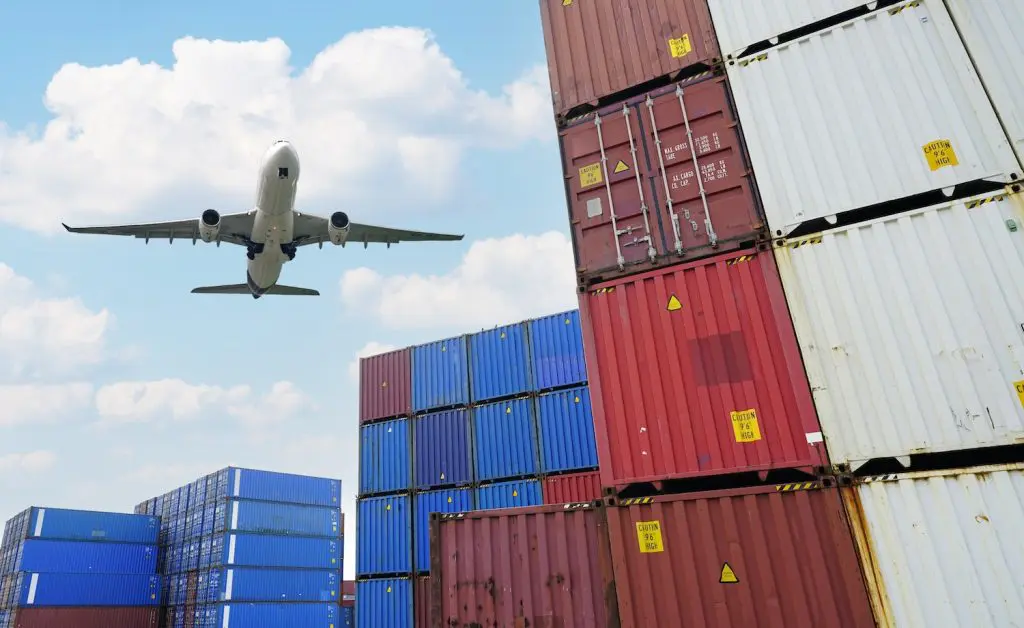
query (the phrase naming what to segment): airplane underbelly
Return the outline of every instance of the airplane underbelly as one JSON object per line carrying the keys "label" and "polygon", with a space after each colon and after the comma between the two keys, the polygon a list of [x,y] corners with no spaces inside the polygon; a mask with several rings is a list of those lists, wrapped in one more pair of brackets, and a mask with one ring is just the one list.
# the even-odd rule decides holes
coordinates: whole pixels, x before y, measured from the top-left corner
{"label": "airplane underbelly", "polygon": [[254,260],[248,262],[248,274],[252,281],[260,288],[266,289],[274,285],[278,280],[280,276],[282,267],[281,262],[276,260],[270,260],[265,254],[259,256]]}

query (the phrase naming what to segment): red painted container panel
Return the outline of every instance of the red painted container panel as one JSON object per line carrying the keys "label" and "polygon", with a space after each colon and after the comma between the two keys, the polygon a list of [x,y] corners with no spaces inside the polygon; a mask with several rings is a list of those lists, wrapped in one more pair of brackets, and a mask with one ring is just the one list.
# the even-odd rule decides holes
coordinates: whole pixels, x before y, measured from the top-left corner
{"label": "red painted container panel", "polygon": [[607,487],[723,473],[791,468],[813,469],[827,465],[827,458],[803,365],[772,252],[752,250],[669,267],[604,284],[580,295],[586,359],[592,394],[602,485]]}
{"label": "red painted container panel", "polygon": [[[824,628],[873,628],[875,624],[850,530],[837,488],[820,488],[787,492],[769,487],[624,500],[606,510],[621,628],[647,628],[653,626],[695,626],[779,628],[807,627]],[[629,501],[646,503],[621,506]]]}
{"label": "red painted container panel", "polygon": [[159,616],[159,609],[155,607],[62,607],[58,608],[23,608],[16,611],[11,628],[157,628]]}
{"label": "red painted container panel", "polygon": [[342,583],[342,591],[341,606],[355,606],[356,584],[354,580],[344,580]]}
{"label": "red painted container panel", "polygon": [[600,499],[602,497],[599,471],[570,474],[547,477],[543,483],[543,500],[545,504],[558,504],[584,502],[588,502]]}
{"label": "red painted container panel", "polygon": [[412,410],[411,363],[411,349],[406,348],[360,359],[360,391],[359,395],[360,423],[376,420],[410,415]]}
{"label": "red painted container panel", "polygon": [[415,578],[413,594],[414,618],[414,628],[427,628],[433,625],[432,618],[431,581],[429,575]]}

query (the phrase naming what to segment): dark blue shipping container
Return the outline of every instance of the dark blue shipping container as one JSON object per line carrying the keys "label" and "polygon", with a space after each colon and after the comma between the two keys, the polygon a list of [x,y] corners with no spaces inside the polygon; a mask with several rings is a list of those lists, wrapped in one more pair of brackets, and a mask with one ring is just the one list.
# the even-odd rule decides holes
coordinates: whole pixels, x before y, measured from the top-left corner
{"label": "dark blue shipping container", "polygon": [[74,574],[22,572],[10,577],[14,579],[13,590],[18,606],[156,606],[160,604],[159,596],[161,588],[159,576],[139,574]]}
{"label": "dark blue shipping container", "polygon": [[232,467],[218,471],[214,480],[214,495],[210,495],[207,488],[207,497],[233,497],[247,499],[325,506],[340,506],[341,484],[340,480]]}
{"label": "dark blue shipping container", "polygon": [[71,541],[36,539],[30,539],[23,542],[22,558],[19,565],[15,565],[15,569],[21,571],[49,573],[89,573],[156,574],[158,546],[133,543],[100,543],[89,541]]}
{"label": "dark blue shipping container", "polygon": [[357,598],[356,627],[361,628],[413,628],[413,603],[412,584],[410,578],[389,578],[383,579],[356,581]]}
{"label": "dark blue shipping container", "polygon": [[534,389],[545,390],[564,387],[583,383],[587,381],[587,374],[584,353],[579,311],[573,310],[536,319],[529,322],[530,349]]}
{"label": "dark blue shipping container", "polygon": [[206,505],[201,516],[198,516],[192,525],[200,524],[198,535],[227,531],[282,535],[313,536],[338,539],[341,535],[341,513],[338,507],[311,506],[305,505],[230,499]]}
{"label": "dark blue shipping container", "polygon": [[343,628],[355,628],[355,608],[351,606],[343,606],[340,610],[340,626]]}
{"label": "dark blue shipping container", "polygon": [[537,402],[542,466],[543,472],[547,473],[598,467],[598,463],[595,432],[588,385],[556,392],[540,395]]}
{"label": "dark blue shipping container", "polygon": [[472,472],[469,443],[469,426],[468,411],[463,408],[424,415],[415,419],[414,437],[415,445],[415,480],[417,488],[424,489],[435,487],[467,484],[472,482]]}
{"label": "dark blue shipping container", "polygon": [[465,336],[438,341],[413,348],[412,382],[413,390],[413,410],[419,412],[467,404],[469,400],[469,381]]}
{"label": "dark blue shipping container", "polygon": [[357,561],[356,570],[357,576],[385,574],[403,574],[412,572],[412,510],[409,495],[397,495],[361,499],[357,501]]}
{"label": "dark blue shipping container", "polygon": [[478,402],[513,396],[529,392],[532,383],[529,370],[527,333],[524,322],[479,332],[468,337],[468,347],[470,363],[470,378],[471,398],[473,402]]}
{"label": "dark blue shipping container", "polygon": [[411,467],[409,419],[404,418],[360,426],[360,494],[365,495],[410,489],[411,484]]}
{"label": "dark blue shipping container", "polygon": [[337,624],[339,617],[339,606],[335,603],[312,603],[300,604],[278,603],[253,603],[234,602],[220,604],[196,605],[195,624],[185,624],[194,628],[326,628]]}
{"label": "dark blue shipping container", "polygon": [[[341,543],[335,539],[227,533],[214,536],[211,545],[211,566],[250,566],[315,569],[342,569]],[[189,565],[190,569],[198,568],[201,544],[196,542],[196,563]]]}
{"label": "dark blue shipping container", "polygon": [[[155,516],[42,507],[33,507],[23,511],[10,520],[5,527],[6,545],[19,540],[30,538],[61,540],[81,540],[148,543],[157,543],[160,525],[160,520]],[[10,534],[6,533],[6,528],[10,528]]]}
{"label": "dark blue shipping container", "polygon": [[473,409],[475,469],[477,479],[481,481],[537,474],[537,457],[536,436],[532,399],[518,399],[509,401],[479,406]]}
{"label": "dark blue shipping container", "polygon": [[420,572],[429,571],[430,567],[429,516],[431,512],[451,513],[473,511],[473,490],[468,488],[422,492],[416,495],[416,499],[414,515],[414,539],[416,558],[416,570]]}
{"label": "dark blue shipping container", "polygon": [[539,505],[543,504],[542,490],[538,480],[504,482],[478,487],[477,492],[476,506],[478,510],[484,510],[504,508],[515,508]]}
{"label": "dark blue shipping container", "polygon": [[197,603],[232,602],[339,602],[341,594],[341,570],[300,570],[249,568],[217,568],[201,574],[201,580],[196,599]]}

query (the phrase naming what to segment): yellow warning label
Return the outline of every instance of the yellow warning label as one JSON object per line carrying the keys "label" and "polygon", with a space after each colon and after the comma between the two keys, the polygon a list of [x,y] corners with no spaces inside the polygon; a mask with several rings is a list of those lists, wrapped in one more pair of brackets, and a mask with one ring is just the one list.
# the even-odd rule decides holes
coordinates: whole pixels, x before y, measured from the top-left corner
{"label": "yellow warning label", "polygon": [[669,311],[676,311],[681,309],[682,307],[680,300],[673,294],[669,299],[666,308]]}
{"label": "yellow warning label", "polygon": [[692,52],[692,47],[689,36],[688,34],[684,34],[682,37],[669,39],[668,42],[670,53],[673,58],[681,58]]}
{"label": "yellow warning label", "polygon": [[596,162],[579,168],[579,177],[581,189],[602,183],[603,179],[600,162]]}
{"label": "yellow warning label", "polygon": [[[440,474],[440,479],[443,480],[445,479],[445,475],[442,471]],[[450,498],[449,499],[450,501]]]}
{"label": "yellow warning label", "polygon": [[514,497],[518,497],[518,491],[514,489],[513,492],[512,496]]}
{"label": "yellow warning label", "polygon": [[504,339],[506,338],[506,334],[505,332],[501,332],[500,337],[500,339]]}
{"label": "yellow warning label", "polygon": [[574,0],[562,0],[562,5],[563,7],[567,7],[572,5]]}
{"label": "yellow warning label", "polygon": [[580,398],[581,397],[577,396],[573,398],[575,403],[579,403],[580,402]]}
{"label": "yellow warning label", "polygon": [[959,165],[958,158],[950,140],[946,139],[934,141],[922,147],[929,165],[930,171],[935,171],[943,167],[954,167]]}
{"label": "yellow warning label", "polygon": [[392,591],[392,589],[390,585],[389,585],[386,590],[387,593],[391,593]]}
{"label": "yellow warning label", "polygon": [[1020,403],[1024,406],[1024,380],[1014,382],[1014,386]]}
{"label": "yellow warning label", "polygon": [[733,584],[739,582],[738,578],[730,565],[725,561],[721,571],[719,583],[726,584]]}
{"label": "yellow warning label", "polygon": [[656,520],[652,521],[640,521],[636,522],[636,526],[638,542],[641,553],[655,553],[664,551],[660,525],[660,521]]}
{"label": "yellow warning label", "polygon": [[452,501],[453,501],[451,496],[450,495],[447,499],[447,503],[452,503]]}
{"label": "yellow warning label", "polygon": [[507,407],[506,410],[506,414],[511,414],[512,410],[511,411],[511,407]]}
{"label": "yellow warning label", "polygon": [[613,172],[616,174],[630,170],[629,167],[623,160],[619,160],[614,168]]}
{"label": "yellow warning label", "polygon": [[743,411],[735,411],[731,412],[731,418],[734,431],[735,440],[740,443],[757,441],[762,439],[755,409],[750,409]]}
{"label": "yellow warning label", "polygon": [[391,506],[390,504],[386,504],[386,510],[389,511],[391,510]]}

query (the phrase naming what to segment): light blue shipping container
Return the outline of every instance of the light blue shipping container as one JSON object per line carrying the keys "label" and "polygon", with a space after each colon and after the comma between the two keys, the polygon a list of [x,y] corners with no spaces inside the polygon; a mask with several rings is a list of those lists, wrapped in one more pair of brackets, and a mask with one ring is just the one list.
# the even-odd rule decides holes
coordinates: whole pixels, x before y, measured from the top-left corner
{"label": "light blue shipping container", "polygon": [[412,584],[410,578],[385,578],[387,579],[361,580],[356,583],[356,593],[358,608],[356,615],[356,628],[413,628],[413,601]]}
{"label": "light blue shipping container", "polygon": [[404,418],[360,426],[360,494],[365,495],[409,489],[411,484],[411,465],[409,420]]}
{"label": "light blue shipping container", "polygon": [[532,401],[528,399],[517,399],[504,402],[482,405],[473,409],[475,471],[477,479],[482,481],[537,474],[537,462],[536,431]]}
{"label": "light blue shipping container", "polygon": [[340,612],[340,626],[343,628],[355,628],[355,608],[352,606],[342,606]]}
{"label": "light blue shipping container", "polygon": [[158,547],[154,545],[131,543],[117,543],[85,541],[71,541],[40,539],[30,539],[23,542],[20,564],[14,564],[14,570],[47,573],[99,573],[144,574],[156,574]]}
{"label": "light blue shipping container", "polygon": [[463,408],[421,415],[415,418],[414,437],[415,481],[416,487],[421,490],[437,487],[464,485],[472,482],[472,462],[470,457],[469,428],[469,411]]}
{"label": "light blue shipping container", "polygon": [[543,501],[541,486],[538,480],[526,480],[520,481],[504,482],[478,487],[476,505],[478,510],[484,510],[504,508],[516,508],[541,505]]}
{"label": "light blue shipping container", "polygon": [[232,602],[339,602],[341,593],[341,570],[313,570],[246,568],[216,568],[200,574],[196,603]]}
{"label": "light blue shipping container", "polygon": [[327,628],[337,624],[339,617],[339,606],[335,603],[308,603],[300,604],[278,603],[255,603],[234,602],[218,604],[197,605],[195,623],[186,625],[198,628]]}
{"label": "light blue shipping container", "polygon": [[451,513],[473,511],[473,490],[468,488],[421,492],[416,495],[414,518],[414,542],[416,557],[416,571],[421,572],[430,571],[429,516],[431,512]]}
{"label": "light blue shipping container", "polygon": [[13,592],[18,606],[157,606],[160,602],[160,576],[140,574],[75,574],[21,572],[13,576]]}
{"label": "light blue shipping container", "polygon": [[341,534],[341,508],[230,499],[207,505],[193,523],[193,529],[198,525],[198,535],[227,531],[282,535],[313,536],[329,538],[338,538]]}
{"label": "light blue shipping container", "polygon": [[468,373],[466,340],[465,336],[438,341],[413,348],[412,380],[413,394],[413,409],[417,412],[467,404],[469,400],[469,377]]}
{"label": "light blue shipping container", "polygon": [[470,365],[470,379],[471,399],[474,403],[523,394],[529,391],[532,384],[529,367],[526,325],[522,322],[476,333],[468,336],[468,346]]}
{"label": "light blue shipping container", "polygon": [[537,415],[540,437],[542,471],[547,473],[598,467],[596,440],[590,396],[588,386],[574,388],[540,395],[537,400]]}
{"label": "light blue shipping container", "polygon": [[[341,480],[233,467],[229,467],[217,472],[212,495],[208,484],[206,492],[206,498],[234,497],[238,498],[322,506],[340,506]],[[183,487],[183,491],[187,492],[187,487]]]}
{"label": "light blue shipping container", "polygon": [[529,321],[530,353],[534,388],[541,391],[584,383],[587,377],[579,310],[572,310]]}
{"label": "light blue shipping container", "polygon": [[361,499],[357,501],[357,561],[356,570],[357,576],[410,573],[412,569],[412,510],[409,495],[395,495]]}
{"label": "light blue shipping container", "polygon": [[5,527],[5,547],[16,541],[28,538],[63,540],[82,540],[145,543],[157,543],[160,525],[159,518],[147,515],[41,507],[31,507],[12,518]]}
{"label": "light blue shipping container", "polygon": [[[211,551],[211,566],[248,566],[317,569],[338,569],[342,567],[341,544],[339,540],[333,539],[236,533],[217,534],[212,538]],[[197,541],[193,547],[196,557],[188,569],[198,568],[202,545]]]}

